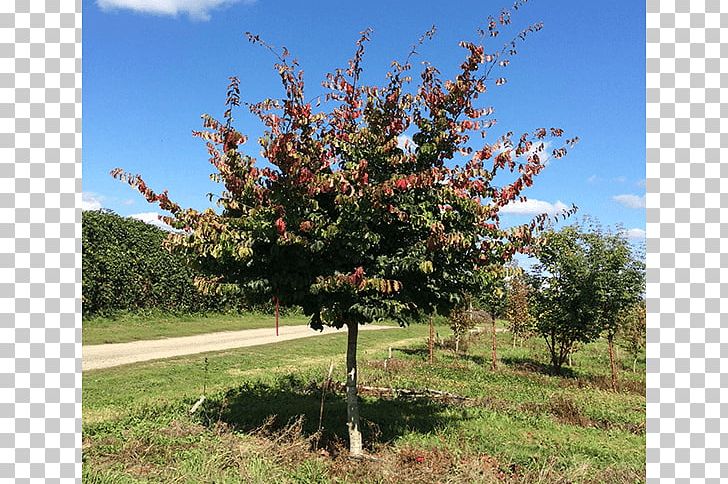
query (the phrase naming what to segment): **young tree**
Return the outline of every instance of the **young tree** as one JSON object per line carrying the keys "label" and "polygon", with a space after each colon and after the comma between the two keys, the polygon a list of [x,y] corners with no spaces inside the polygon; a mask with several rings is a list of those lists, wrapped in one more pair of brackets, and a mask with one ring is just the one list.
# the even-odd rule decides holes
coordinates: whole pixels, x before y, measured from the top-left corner
{"label": "young tree", "polygon": [[636,256],[623,230],[607,231],[594,224],[585,236],[587,242],[591,276],[592,305],[599,324],[607,338],[609,352],[612,390],[617,390],[617,373],[614,349],[614,340],[619,328],[623,313],[630,310],[643,299],[645,288],[645,265],[641,258]]}
{"label": "young tree", "polygon": [[480,286],[478,296],[478,305],[486,311],[490,317],[491,329],[491,370],[497,369],[497,337],[496,322],[498,317],[502,315],[505,309],[506,301],[506,289],[507,281],[511,274],[512,268],[505,265],[498,265],[487,267],[482,270],[478,271],[478,278],[480,282]]}
{"label": "young tree", "polygon": [[467,303],[453,309],[449,316],[449,324],[452,331],[455,342],[455,354],[458,355],[460,351],[460,342],[463,336],[467,334],[469,330],[475,327],[481,318],[475,318],[473,312],[472,304],[469,296],[466,296]]}
{"label": "young tree", "polygon": [[[371,30],[363,31],[348,67],[329,74],[323,85],[328,91],[320,104],[304,95],[303,73],[284,47],[278,51],[250,33],[248,39],[269,49],[279,58],[275,66],[286,94],[248,106],[263,123],[266,131],[259,140],[266,163],[260,163],[241,149],[247,138],[233,127],[233,110],[240,105],[239,79],[231,78],[223,121],[203,115],[204,130],[193,134],[206,141],[216,180],[225,186],[218,200],[222,211],[185,209],[170,200],[166,191],[156,194],[139,177],[116,169],[111,173],[135,187],[150,201],[173,214],[164,220],[183,232],[170,235],[169,247],[186,255],[206,276],[197,282],[202,291],[239,294],[249,300],[278,300],[285,305],[300,305],[314,328],[347,326],[347,415],[351,456],[362,456],[357,389],[357,339],[359,325],[391,317],[405,324],[433,313],[446,314],[476,288],[475,269],[508,260],[517,251],[529,250],[534,232],[543,226],[545,214],[524,225],[506,229],[499,227],[499,209],[518,198],[543,168],[544,139],[562,137],[562,129],[538,129],[514,139],[511,132],[474,150],[470,135],[484,136],[493,122],[492,109],[476,105],[488,88],[506,81],[494,74],[515,54],[516,41],[541,28],[540,23],[523,30],[500,51],[490,53],[480,42],[484,36],[495,37],[502,25],[510,24],[510,13],[506,11],[497,19],[491,17],[478,42],[461,42],[467,54],[452,79],[443,79],[439,70],[425,62],[416,87],[412,88],[411,61],[420,45],[434,34],[434,29],[424,35],[403,62],[395,62],[384,86],[365,85],[362,79],[362,61]],[[491,182],[504,169],[515,174],[507,184],[498,187]],[[557,159],[563,156],[576,137],[550,153]]]}
{"label": "young tree", "polygon": [[533,292],[535,330],[545,339],[554,371],[559,374],[563,365],[577,342],[587,343],[596,340],[601,332],[598,322],[592,313],[591,296],[589,282],[590,274],[587,248],[578,225],[573,225],[564,228],[558,232],[554,231],[544,234],[537,255],[539,262],[534,268],[529,277]]}
{"label": "young tree", "polygon": [[620,314],[620,319],[618,325],[618,333],[617,343],[625,349],[629,353],[633,360],[632,371],[636,371],[637,358],[645,350],[646,344],[646,308],[643,300]]}
{"label": "young tree", "polygon": [[517,268],[512,275],[507,284],[506,299],[504,315],[509,324],[509,328],[513,336],[513,343],[514,349],[519,338],[522,342],[530,335],[533,328],[533,318],[529,304],[530,290],[523,269]]}
{"label": "young tree", "polygon": [[586,227],[575,224],[558,231],[545,234],[538,254],[539,262],[532,280],[536,289],[535,298],[537,311],[536,329],[546,339],[554,369],[559,372],[564,362],[573,351],[576,342],[588,343],[597,339],[604,332],[608,340],[612,377],[612,386],[616,389],[616,369],[613,344],[618,325],[620,313],[639,301],[644,291],[644,263],[633,252],[623,231],[610,232],[593,223]]}

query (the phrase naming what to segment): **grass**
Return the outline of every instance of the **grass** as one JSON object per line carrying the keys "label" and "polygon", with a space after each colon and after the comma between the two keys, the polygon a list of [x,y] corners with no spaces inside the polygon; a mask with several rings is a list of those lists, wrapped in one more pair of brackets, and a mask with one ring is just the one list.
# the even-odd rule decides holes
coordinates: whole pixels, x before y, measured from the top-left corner
{"label": "grass", "polygon": [[[118,414],[135,405],[167,404],[190,398],[198,399],[205,386],[209,393],[227,389],[251,380],[272,381],[278,376],[296,372],[303,377],[318,377],[323,367],[328,368],[331,360],[336,360],[334,377],[343,378],[345,374],[345,357],[346,333],[331,334],[271,344],[204,354],[191,355],[93,371],[84,373],[83,388],[83,412],[85,421],[95,421],[98,415]],[[422,328],[412,327],[378,331],[364,331],[359,334],[359,352],[362,359],[386,350],[390,344],[413,343],[421,339]]]}
{"label": "grass", "polygon": [[[236,350],[125,366],[85,373],[83,385],[84,435],[84,483],[174,482],[294,482],[317,483],[340,482],[600,482],[625,483],[644,482],[645,450],[645,422],[644,359],[637,373],[631,373],[631,360],[624,358],[618,393],[609,390],[608,358],[605,345],[599,342],[580,349],[565,377],[549,375],[541,362],[547,361],[542,342],[529,340],[523,348],[511,348],[509,334],[498,334],[500,369],[490,370],[490,335],[470,339],[467,355],[456,356],[449,350],[437,349],[434,365],[427,364],[426,325],[360,333],[360,382],[364,385],[449,391],[470,398],[464,403],[417,399],[391,398],[362,393],[363,431],[369,451],[378,461],[353,462],[346,459],[345,402],[342,394],[327,392],[322,432],[318,432],[321,385],[332,359],[335,365],[334,380],[344,381],[344,333]],[[193,416],[188,413],[205,386],[208,399]],[[383,362],[391,345],[395,351],[385,370]],[[438,325],[440,335],[450,330]]]}
{"label": "grass", "polygon": [[[84,318],[82,329],[83,345],[90,345],[112,343],[119,343],[140,340],[146,340],[180,336],[186,336],[221,331],[231,331],[247,329],[268,328],[275,328],[275,319],[273,315],[261,313],[246,313],[242,314],[232,313],[189,314],[179,315],[164,313],[138,314],[129,314],[123,313],[112,317],[100,317]],[[308,323],[308,318],[300,314],[289,314],[280,316],[279,325],[302,325]]]}

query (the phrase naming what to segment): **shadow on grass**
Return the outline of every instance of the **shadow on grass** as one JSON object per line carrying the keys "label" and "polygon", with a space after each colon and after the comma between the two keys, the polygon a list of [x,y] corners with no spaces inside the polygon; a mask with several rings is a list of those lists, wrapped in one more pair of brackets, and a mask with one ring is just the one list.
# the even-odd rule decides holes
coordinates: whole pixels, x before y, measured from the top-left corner
{"label": "shadow on grass", "polygon": [[[281,430],[301,416],[305,417],[300,431],[304,437],[312,437],[318,430],[321,399],[321,391],[314,382],[308,384],[293,376],[287,376],[271,384],[257,382],[249,383],[207,400],[199,413],[203,426],[214,427],[219,421],[239,432],[250,432],[260,428],[266,423],[270,431]],[[371,450],[409,432],[425,434],[447,425],[450,418],[445,416],[446,405],[426,400],[406,399],[383,399],[363,398],[361,402],[362,433],[366,445]],[[344,395],[326,392],[322,433],[317,446],[331,450],[347,441],[346,414],[346,404]]]}
{"label": "shadow on grass", "polygon": [[[587,387],[605,390],[612,390],[610,374],[591,374],[568,367],[561,367],[561,373],[557,373],[553,370],[552,366],[529,358],[521,357],[504,357],[500,360],[512,369],[519,371],[543,374],[544,375],[561,377],[558,384],[565,387],[573,387],[583,388]],[[637,380],[628,378],[618,375],[618,385],[619,391],[629,393],[645,396],[646,392],[645,382],[642,380]],[[478,357],[473,357],[472,360],[478,362]]]}
{"label": "shadow on grass", "polygon": [[402,353],[407,355],[420,356],[426,359],[429,355],[429,351],[428,348],[423,348],[393,348],[393,351]]}
{"label": "shadow on grass", "polygon": [[491,363],[491,359],[483,356],[469,354],[467,353],[461,353],[455,356],[460,359],[470,361],[474,363],[479,366],[485,366],[490,367]]}
{"label": "shadow on grass", "polygon": [[516,357],[508,356],[500,359],[501,362],[506,365],[515,370],[537,373],[552,376],[558,376],[566,378],[576,378],[577,376],[576,372],[572,369],[567,367],[562,367],[560,372],[556,372],[551,365],[526,357]]}

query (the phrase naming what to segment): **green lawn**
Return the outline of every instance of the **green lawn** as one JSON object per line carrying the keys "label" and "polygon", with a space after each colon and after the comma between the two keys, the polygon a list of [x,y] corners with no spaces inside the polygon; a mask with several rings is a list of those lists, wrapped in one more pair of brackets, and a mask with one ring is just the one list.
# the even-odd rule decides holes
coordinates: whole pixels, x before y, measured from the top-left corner
{"label": "green lawn", "polygon": [[[216,313],[192,315],[173,315],[161,313],[151,315],[129,314],[123,314],[113,317],[102,317],[84,318],[82,328],[83,345],[89,345],[155,339],[167,337],[184,336],[221,331],[229,331],[269,327],[274,329],[275,319],[273,315],[261,313],[229,314],[222,314]],[[308,318],[302,315],[282,315],[279,319],[279,325],[302,325],[308,323]]]}
{"label": "green lawn", "polygon": [[[644,359],[633,375],[630,360],[620,373],[621,391],[608,391],[608,357],[603,343],[590,344],[577,353],[567,376],[550,376],[542,363],[547,361],[541,341],[529,340],[524,348],[512,348],[508,333],[499,334],[500,369],[490,371],[490,336],[478,337],[469,342],[468,354],[456,357],[449,350],[437,349],[435,364],[427,363],[426,341],[427,327],[418,325],[406,328],[360,333],[360,382],[369,386],[441,389],[471,398],[463,403],[362,396],[363,431],[370,451],[377,461],[353,462],[344,458],[346,405],[341,394],[326,393],[323,431],[318,433],[321,382],[333,360],[335,380],[344,381],[344,333],[222,352],[189,356],[84,373],[83,386],[84,446],[84,482],[307,482],[593,482],[632,483],[644,481],[645,439]],[[207,400],[192,417],[188,412],[205,387]],[[391,345],[394,357],[384,369],[383,362]],[[438,325],[440,335],[450,331]]]}

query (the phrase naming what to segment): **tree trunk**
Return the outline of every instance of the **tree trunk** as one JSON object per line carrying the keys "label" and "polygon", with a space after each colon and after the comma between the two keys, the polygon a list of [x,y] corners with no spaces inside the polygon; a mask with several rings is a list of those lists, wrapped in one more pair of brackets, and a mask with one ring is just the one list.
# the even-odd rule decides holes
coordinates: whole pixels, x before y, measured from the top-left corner
{"label": "tree trunk", "polygon": [[429,322],[429,338],[428,345],[429,359],[429,363],[432,364],[433,363],[434,343],[434,327],[432,317],[430,317]]}
{"label": "tree trunk", "polygon": [[555,375],[561,375],[562,373],[562,362],[558,361],[558,359],[556,359],[552,361],[553,370]]}
{"label": "tree trunk", "polygon": [[552,369],[555,374],[560,373],[560,365],[558,361],[558,357],[555,338],[555,333],[553,332],[548,336],[544,335],[544,339],[547,347],[549,351],[551,361]]}
{"label": "tree trunk", "polygon": [[492,364],[491,366],[492,370],[496,370],[497,366],[497,350],[496,327],[496,322],[495,315],[491,313],[491,319],[492,341]]}
{"label": "tree trunk", "polygon": [[614,348],[613,339],[613,335],[608,335],[608,342],[610,362],[611,372],[611,382],[612,390],[615,391],[617,390],[617,372],[615,360]]}
{"label": "tree trunk", "polygon": [[564,360],[555,348],[554,350],[551,351],[551,361],[553,369],[554,374],[558,375],[562,375],[562,367],[564,363]]}
{"label": "tree trunk", "polygon": [[360,427],[359,401],[357,393],[357,366],[356,362],[358,331],[358,323],[348,323],[348,333],[347,356],[346,360],[347,366],[346,392],[347,398],[347,423],[349,438],[349,450],[352,457],[358,458],[363,456],[362,437]]}
{"label": "tree trunk", "polygon": [[637,359],[636,356],[633,360],[633,373],[637,372],[636,371],[636,365]]}

